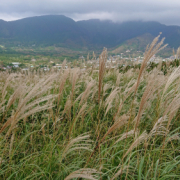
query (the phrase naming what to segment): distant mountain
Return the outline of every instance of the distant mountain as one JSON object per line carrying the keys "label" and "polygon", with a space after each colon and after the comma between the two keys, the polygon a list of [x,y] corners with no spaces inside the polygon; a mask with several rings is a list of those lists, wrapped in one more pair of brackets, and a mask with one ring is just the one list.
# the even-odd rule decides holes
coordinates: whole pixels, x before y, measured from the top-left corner
{"label": "distant mountain", "polygon": [[1,42],[5,42],[7,44],[16,44],[31,45],[33,44],[42,45],[42,44],[46,46],[55,44],[59,46],[61,45],[70,46],[74,46],[78,45],[81,46],[85,45],[86,41],[82,40],[87,36],[86,32],[81,30],[81,29],[77,24],[76,22],[71,19],[64,16],[39,16],[41,17],[37,17],[27,18],[15,21],[8,22],[0,21],[0,40]]}
{"label": "distant mountain", "polygon": [[128,49],[135,49],[135,50],[144,52],[145,49],[147,45],[153,41],[154,37],[154,36],[148,33],[147,33],[145,34],[144,34],[140,36],[138,36],[134,38],[128,40],[123,43],[118,47],[112,50],[112,53],[115,54],[119,54],[124,52]]}
{"label": "distant mountain", "polygon": [[162,37],[166,37],[165,43],[168,43],[170,47],[177,48],[180,44],[180,26],[168,26],[161,24],[157,22],[149,22],[135,21],[120,23],[114,23],[111,21],[102,21],[94,19],[90,20],[76,22],[69,18],[62,15],[47,15],[45,16],[32,17],[14,21],[7,22],[0,19],[0,45],[11,46],[16,46],[21,45],[26,46],[30,46],[34,45],[39,46],[52,46],[73,48],[82,49],[101,49],[105,47],[113,49],[116,49],[125,43],[128,43],[128,40],[135,42],[138,42],[134,39],[141,37],[141,42],[139,46],[144,46],[143,42],[145,42],[144,38],[151,37],[149,40],[153,39],[156,36],[162,31]]}

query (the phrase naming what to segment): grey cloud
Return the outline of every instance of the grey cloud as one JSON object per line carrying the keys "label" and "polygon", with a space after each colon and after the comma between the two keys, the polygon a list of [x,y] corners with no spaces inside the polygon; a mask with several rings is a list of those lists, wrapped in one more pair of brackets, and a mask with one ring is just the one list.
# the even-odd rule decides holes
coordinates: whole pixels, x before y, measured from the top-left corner
{"label": "grey cloud", "polygon": [[0,11],[0,19],[10,20],[17,19],[25,17],[37,15],[54,14],[63,14],[76,20],[79,20],[95,18],[104,20],[105,19],[109,19],[115,21],[140,20],[155,20],[167,24],[176,24],[180,25],[180,20],[179,22],[180,17],[179,13],[180,5],[180,1],[178,0],[165,1],[163,0],[112,0],[51,0],[25,0],[27,1],[21,0],[1,0]]}

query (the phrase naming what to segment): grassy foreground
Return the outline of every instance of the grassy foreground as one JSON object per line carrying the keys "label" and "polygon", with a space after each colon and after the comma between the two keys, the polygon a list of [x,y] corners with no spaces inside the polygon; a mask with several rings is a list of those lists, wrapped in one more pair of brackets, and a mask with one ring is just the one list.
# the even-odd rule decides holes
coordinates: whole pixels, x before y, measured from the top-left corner
{"label": "grassy foreground", "polygon": [[161,68],[161,63],[151,71],[146,70],[147,64],[150,58],[161,49],[163,40],[158,43],[158,36],[147,49],[145,53],[144,60],[140,68],[130,69],[121,74],[118,69],[106,69],[105,64],[107,56],[107,51],[105,50],[101,53],[99,64],[99,70],[88,69],[83,71],[78,68],[70,69],[64,69],[63,65],[61,70],[57,72],[52,71],[44,73],[40,71],[24,73],[16,73],[0,72],[0,179],[38,179],[58,179],[88,179],[92,180],[99,179],[136,179],[140,180],[147,179],[157,179],[161,180],[170,179],[180,179],[180,67],[175,68],[167,64],[165,76]]}

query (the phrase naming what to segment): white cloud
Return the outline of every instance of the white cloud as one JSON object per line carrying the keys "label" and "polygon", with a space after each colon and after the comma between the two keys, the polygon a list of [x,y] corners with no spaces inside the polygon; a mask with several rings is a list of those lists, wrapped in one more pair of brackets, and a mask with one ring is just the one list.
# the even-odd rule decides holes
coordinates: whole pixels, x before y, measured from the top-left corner
{"label": "white cloud", "polygon": [[107,19],[115,21],[140,20],[145,20],[145,21],[149,20],[158,21],[162,23],[169,24],[176,24],[180,25],[180,15],[179,11],[180,7],[180,0],[165,0],[167,1],[161,0],[128,0],[1,0],[0,11],[0,19],[9,20],[13,20],[31,16],[39,15],[52,14],[62,14],[72,18],[75,20],[96,19],[103,19],[101,20]]}

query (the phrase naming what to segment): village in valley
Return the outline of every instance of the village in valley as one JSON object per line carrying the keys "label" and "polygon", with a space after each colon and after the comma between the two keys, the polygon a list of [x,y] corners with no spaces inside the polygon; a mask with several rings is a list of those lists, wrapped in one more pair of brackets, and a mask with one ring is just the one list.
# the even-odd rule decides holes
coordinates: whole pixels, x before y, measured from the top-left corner
{"label": "village in valley", "polygon": [[[57,60],[45,58],[42,58],[38,59],[32,58],[31,60],[24,62],[11,62],[7,65],[0,63],[0,70],[9,70],[13,69],[15,70],[19,69],[23,71],[26,71],[34,69],[40,69],[44,71],[49,71],[51,68],[56,69],[61,69],[62,63]],[[126,53],[122,53],[115,55],[111,55],[111,54],[106,57],[107,61],[106,62],[106,68],[117,68],[120,66],[125,66],[129,65],[129,66],[141,64],[143,61],[143,55],[135,56],[134,54],[132,55],[127,55],[132,51],[128,49],[124,52]],[[96,55],[93,50],[93,54],[92,52],[90,56],[89,52],[86,57],[82,55],[77,59],[73,61],[68,61],[67,57],[67,62],[65,66],[65,68],[69,68],[80,67],[81,69],[85,69],[93,67],[95,69],[99,67],[99,55]],[[148,63],[153,63],[157,64],[160,62],[170,62],[178,58],[176,54],[167,58],[163,58],[159,56],[154,55],[150,60]],[[42,59],[46,59],[42,65]],[[137,51],[137,53],[141,53],[141,51]],[[1,63],[1,58],[0,61]]]}

